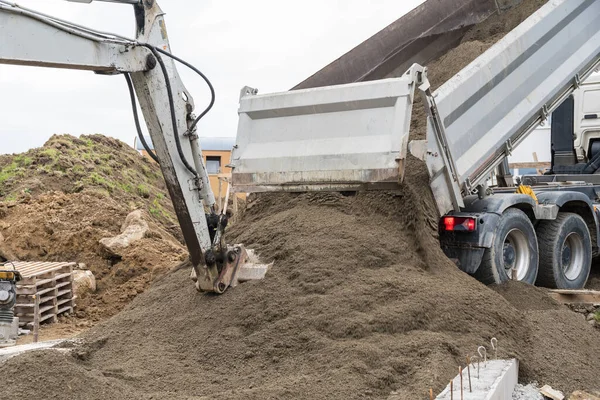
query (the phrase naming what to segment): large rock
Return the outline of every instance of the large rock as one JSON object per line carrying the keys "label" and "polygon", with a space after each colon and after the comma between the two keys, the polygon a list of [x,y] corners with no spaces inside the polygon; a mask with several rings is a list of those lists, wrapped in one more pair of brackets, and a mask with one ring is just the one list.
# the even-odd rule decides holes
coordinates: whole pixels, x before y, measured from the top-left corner
{"label": "large rock", "polygon": [[142,210],[137,210],[130,213],[127,217],[121,229],[121,234],[111,238],[104,238],[100,240],[102,250],[110,256],[122,257],[122,251],[138,240],[144,238],[149,229],[148,223],[144,220]]}
{"label": "large rock", "polygon": [[80,297],[85,293],[92,292],[96,292],[96,281],[94,276],[92,272],[88,270],[73,270],[73,286],[74,294]]}
{"label": "large rock", "polygon": [[1,232],[0,233],[0,261],[3,260],[13,261],[17,259],[14,254],[8,246],[5,241],[3,236]]}
{"label": "large rock", "polygon": [[600,400],[600,392],[596,392],[595,394],[591,394],[586,392],[580,391],[576,391],[568,398],[571,400]]}

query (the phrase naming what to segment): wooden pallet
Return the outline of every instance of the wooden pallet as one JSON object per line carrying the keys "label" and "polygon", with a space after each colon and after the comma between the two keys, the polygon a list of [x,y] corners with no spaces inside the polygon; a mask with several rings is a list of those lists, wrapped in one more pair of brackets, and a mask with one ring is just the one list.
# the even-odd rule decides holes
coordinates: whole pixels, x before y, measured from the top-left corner
{"label": "wooden pallet", "polygon": [[56,322],[59,315],[73,312],[76,298],[73,291],[73,269],[74,263],[30,262],[13,262],[14,267],[21,273],[23,279],[17,283],[17,303],[15,307],[15,314],[19,319],[19,323],[21,327],[33,326],[35,320],[36,296],[39,302],[39,322],[49,323]]}
{"label": "wooden pallet", "polygon": [[600,291],[588,290],[573,290],[557,289],[555,290],[550,290],[549,295],[558,301],[565,304],[576,304],[587,305],[600,306]]}

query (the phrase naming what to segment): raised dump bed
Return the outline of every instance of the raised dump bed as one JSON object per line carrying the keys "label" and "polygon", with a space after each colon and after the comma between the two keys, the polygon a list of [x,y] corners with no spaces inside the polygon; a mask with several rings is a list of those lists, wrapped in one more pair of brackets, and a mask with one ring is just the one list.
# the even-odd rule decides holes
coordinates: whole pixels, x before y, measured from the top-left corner
{"label": "raised dump bed", "polygon": [[39,300],[38,314],[40,323],[44,322],[49,323],[56,322],[59,315],[72,313],[75,306],[76,297],[73,290],[73,268],[76,263],[68,262],[13,262],[14,268],[21,273],[23,279],[17,283],[17,303],[15,307],[15,314],[19,319],[19,325],[24,328],[28,325],[33,326],[36,312],[36,296]]}

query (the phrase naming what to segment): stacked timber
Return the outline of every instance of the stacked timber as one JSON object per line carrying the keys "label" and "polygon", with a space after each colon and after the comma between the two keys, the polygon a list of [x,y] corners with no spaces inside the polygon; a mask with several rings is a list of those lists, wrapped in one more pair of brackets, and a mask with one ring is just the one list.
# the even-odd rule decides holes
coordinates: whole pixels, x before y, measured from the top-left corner
{"label": "stacked timber", "polygon": [[56,322],[59,315],[72,313],[75,306],[76,297],[73,290],[73,268],[76,263],[60,262],[11,262],[22,275],[22,280],[17,283],[17,303],[15,307],[15,316],[19,317],[19,323],[20,327],[34,326],[36,313],[38,315],[38,323],[49,323]]}

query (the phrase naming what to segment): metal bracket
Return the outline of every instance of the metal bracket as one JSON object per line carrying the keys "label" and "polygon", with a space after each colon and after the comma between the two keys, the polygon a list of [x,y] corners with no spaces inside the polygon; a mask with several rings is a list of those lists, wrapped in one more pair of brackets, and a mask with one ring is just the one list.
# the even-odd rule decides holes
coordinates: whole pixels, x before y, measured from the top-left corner
{"label": "metal bracket", "polygon": [[510,139],[509,138],[505,144],[504,149],[506,153],[506,156],[510,156],[512,153],[513,149],[512,140]]}
{"label": "metal bracket", "polygon": [[581,85],[581,79],[579,74],[576,74],[574,78],[574,85],[575,89],[578,89]]}
{"label": "metal bracket", "polygon": [[191,178],[188,180],[189,190],[190,191],[202,191],[203,187],[203,183],[201,179],[199,178]]}
{"label": "metal bracket", "polygon": [[251,86],[244,86],[241,90],[239,99],[241,100],[243,97],[251,95],[257,95],[258,93],[258,89],[250,87]]}
{"label": "metal bracket", "polygon": [[469,178],[466,178],[464,184],[464,189],[466,193],[470,194],[474,192],[472,185]]}
{"label": "metal bracket", "polygon": [[547,105],[544,105],[541,110],[540,112],[541,116],[541,122],[545,122],[548,118],[548,116],[550,113]]}
{"label": "metal bracket", "polygon": [[478,197],[481,200],[489,196],[490,195],[490,191],[486,183],[485,182],[483,183],[478,185],[476,189]]}

